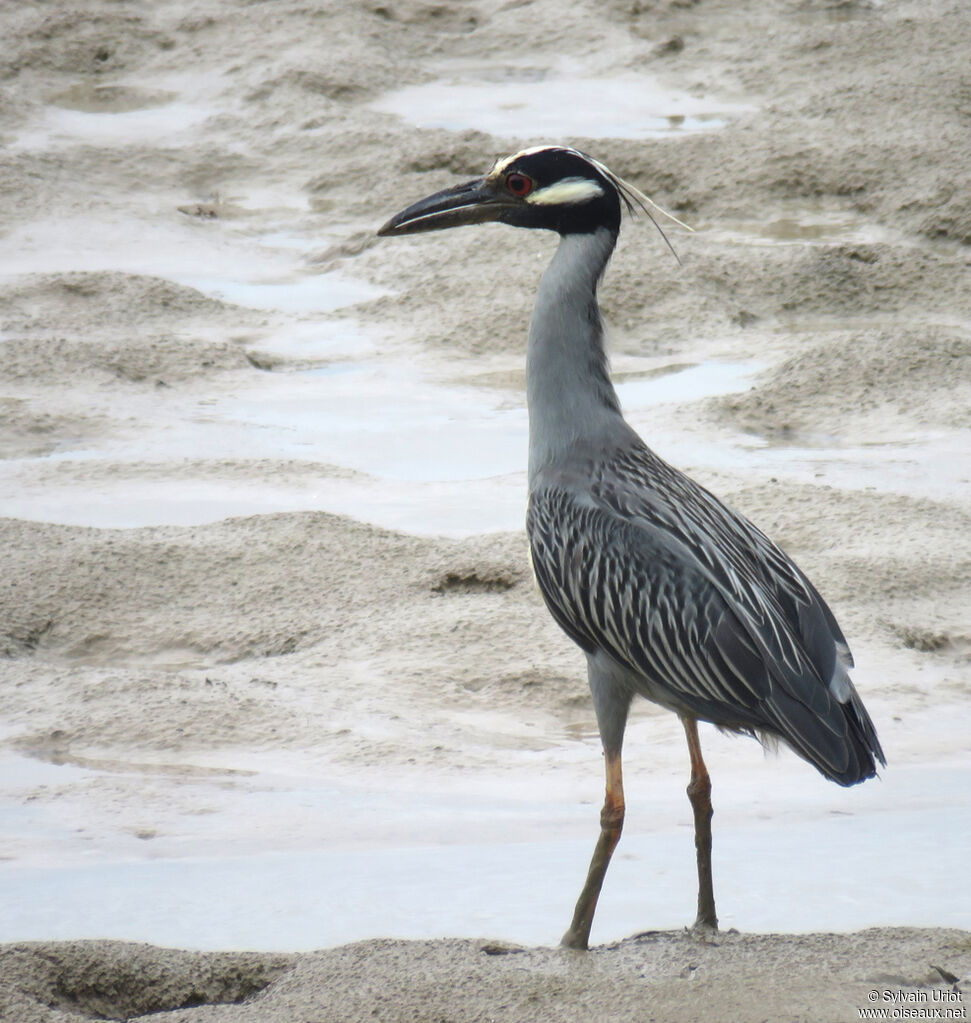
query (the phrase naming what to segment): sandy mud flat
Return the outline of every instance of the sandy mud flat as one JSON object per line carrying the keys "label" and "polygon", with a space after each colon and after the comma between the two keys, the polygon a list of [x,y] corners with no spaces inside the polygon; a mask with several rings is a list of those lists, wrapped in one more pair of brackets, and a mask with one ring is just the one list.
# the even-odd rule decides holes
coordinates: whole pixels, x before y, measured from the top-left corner
{"label": "sandy mud flat", "polygon": [[[149,1018],[160,1021],[838,1021],[864,1018],[968,1018],[971,908],[966,891],[971,733],[971,14],[963,3],[802,0],[374,2],[84,1],[0,5],[0,1020],[20,1023]],[[709,941],[684,931],[694,900],[686,754],[676,718],[643,704],[627,739],[628,822],[586,956],[556,949],[590,853],[601,796],[601,759],[580,657],[542,609],[525,560],[524,336],[533,292],[555,239],[496,225],[388,242],[373,231],[407,202],[486,170],[495,157],[538,142],[570,143],[592,153],[697,229],[672,235],[680,266],[647,222],[628,222],[601,292],[620,395],[629,418],[656,450],[747,514],[795,556],[836,611],[859,662],[855,675],[890,761],[881,779],[847,791],[827,784],[793,756],[705,730],[715,801],[715,870],[723,932]]]}

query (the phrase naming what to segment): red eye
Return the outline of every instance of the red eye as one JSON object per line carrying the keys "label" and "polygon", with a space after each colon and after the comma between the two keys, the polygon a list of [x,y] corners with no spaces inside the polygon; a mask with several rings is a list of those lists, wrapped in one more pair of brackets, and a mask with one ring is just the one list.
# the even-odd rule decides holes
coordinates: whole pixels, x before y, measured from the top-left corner
{"label": "red eye", "polygon": [[532,191],[533,183],[531,179],[522,174],[513,172],[508,175],[505,182],[507,190],[514,196],[520,198],[524,197]]}

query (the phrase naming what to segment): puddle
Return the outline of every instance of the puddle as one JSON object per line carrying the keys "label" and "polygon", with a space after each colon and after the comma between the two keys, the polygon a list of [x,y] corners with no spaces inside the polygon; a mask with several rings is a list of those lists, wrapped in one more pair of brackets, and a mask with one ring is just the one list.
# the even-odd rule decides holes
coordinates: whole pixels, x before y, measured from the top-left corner
{"label": "puddle", "polygon": [[387,292],[363,281],[348,277],[337,272],[279,280],[257,280],[243,281],[231,278],[173,274],[172,279],[210,296],[232,304],[246,307],[295,313],[327,312],[375,299]]}
{"label": "puddle", "polygon": [[971,429],[916,437],[911,434],[906,442],[848,446],[840,445],[817,448],[761,444],[745,454],[742,464],[751,466],[764,475],[785,477],[818,485],[822,483],[842,490],[919,495],[930,500],[953,501],[956,494],[966,493],[969,481],[968,452],[971,448]]}
{"label": "puddle", "polygon": [[[330,275],[307,274],[292,243],[284,247],[262,237],[257,231],[244,229],[216,220],[202,222],[179,213],[173,204],[170,215],[140,217],[128,211],[105,209],[96,216],[83,215],[35,220],[15,228],[6,237],[0,259],[0,274],[56,273],[112,271],[163,277],[186,282],[193,280],[217,282],[228,287],[252,282],[278,282],[285,279],[291,287],[304,277],[325,287]],[[305,252],[319,245],[322,237],[306,238]],[[213,274],[213,267],[219,267],[219,276]]]}
{"label": "puddle", "polygon": [[230,399],[212,408],[212,414],[264,435],[255,442],[279,453],[314,453],[315,458],[388,480],[437,482],[487,478],[522,470],[525,456],[527,429],[525,408],[500,409],[503,396],[489,391],[438,385],[401,359],[386,358],[372,363],[340,363],[270,382],[269,387]]}
{"label": "puddle", "polygon": [[[115,437],[96,450],[59,452],[43,460],[63,468],[63,472],[31,487],[28,462],[0,462],[0,481],[10,481],[0,499],[0,514],[65,524],[122,527],[210,522],[234,515],[317,509],[350,515],[379,525],[425,535],[461,536],[523,527],[529,423],[522,395],[437,381],[413,357],[369,355],[352,320],[348,326],[305,324],[292,334],[288,325],[254,348],[333,358],[324,366],[302,372],[278,372],[249,376],[231,390],[199,397],[166,393],[147,410],[143,396],[114,396],[110,415],[122,421],[129,414],[143,425],[129,436]],[[656,375],[629,377],[618,386],[622,401],[633,420],[660,405],[688,401],[745,387],[757,364],[711,362]],[[207,474],[203,463],[197,479],[180,467],[203,454],[207,462],[268,461],[268,471],[223,478]],[[343,479],[314,466],[337,466],[350,471]],[[273,468],[289,460],[305,468],[301,471]],[[132,479],[125,467],[139,468]]]}
{"label": "puddle", "polygon": [[227,101],[222,98],[226,84],[218,72],[158,76],[151,81],[134,84],[121,80],[115,82],[81,83],[47,96],[48,104],[36,120],[17,134],[10,148],[16,151],[39,151],[73,145],[90,145],[110,147],[128,147],[134,145],[173,147],[190,144],[198,140],[197,130],[205,121],[227,110]]}
{"label": "puddle", "polygon": [[7,238],[0,260],[0,276],[16,277],[23,274],[114,271],[169,279],[231,304],[291,314],[328,312],[386,295],[385,290],[337,271],[308,273],[300,257],[321,244],[322,235],[304,237],[285,232],[260,233],[229,226],[218,220],[201,222],[178,213],[174,205],[170,216],[140,222],[125,213],[107,210],[99,217],[83,216],[37,220],[14,229]]}
{"label": "puddle", "polygon": [[[311,510],[345,514],[379,526],[422,535],[462,536],[523,528],[529,424],[521,393],[455,384],[431,372],[424,356],[383,353],[358,323],[348,321],[287,323],[250,342],[254,351],[327,364],[309,370],[237,375],[203,396],[167,390],[148,402],[142,394],[116,394],[102,412],[118,423],[137,422],[91,450],[61,450],[41,459],[0,461],[0,515],[62,524],[122,528],[151,525],[197,525],[233,516]],[[880,491],[948,498],[966,485],[966,431],[913,439],[906,445],[801,447],[728,432],[714,436],[689,429],[666,411],[669,407],[747,388],[761,366],[755,362],[721,362],[641,368],[645,360],[626,360],[631,369],[619,374],[618,393],[630,423],[658,453],[698,477],[713,470]],[[349,296],[336,281],[329,293],[324,278],[312,278],[314,289],[297,296],[316,309]],[[229,292],[238,300],[264,298],[257,284],[249,292]],[[219,463],[242,468],[223,473]]]}
{"label": "puddle", "polygon": [[678,369],[670,373],[654,374],[641,379],[627,379],[617,383],[616,387],[624,411],[636,411],[660,404],[689,402],[736,392],[748,388],[761,368],[759,364],[751,362],[741,363],[714,361]]}
{"label": "puddle", "polygon": [[178,98],[175,92],[160,90],[149,90],[123,85],[96,85],[88,83],[83,83],[49,96],[49,102],[59,108],[86,113],[126,113],[170,104]]}
{"label": "puddle", "polygon": [[867,220],[854,211],[801,202],[797,204],[784,204],[767,209],[762,220],[723,219],[716,222],[692,224],[696,230],[720,241],[752,245],[804,245],[841,243],[846,244],[875,244],[891,242],[898,244],[906,241],[891,230]]}
{"label": "puddle", "polygon": [[[31,481],[31,460],[0,462],[0,514],[61,524],[123,528],[148,525],[195,525],[240,515],[321,509],[419,535],[463,536],[522,528],[526,496],[527,414],[519,393],[441,382],[412,357],[375,355],[374,343],[355,322],[289,324],[254,345],[255,349],[328,363],[312,370],[252,375],[228,390],[199,397],[167,392],[147,408],[142,396],[112,398],[111,416],[141,422],[141,428],[90,450],[61,451],[41,460],[45,466],[62,468]],[[727,433],[717,438],[689,431],[668,416],[664,408],[746,388],[759,369],[759,363],[715,362],[622,374],[617,389],[630,422],[660,454],[696,475],[722,470],[863,490],[920,494],[948,499],[966,484],[967,431],[916,439],[905,445],[803,447]],[[221,475],[217,463],[246,466],[262,459],[267,467]],[[186,467],[203,456],[197,471]],[[336,475],[327,466],[348,470]]]}
{"label": "puddle", "polygon": [[668,87],[649,75],[629,73],[608,76],[583,73],[563,62],[556,69],[520,68],[501,80],[487,70],[460,67],[432,82],[392,91],[372,102],[372,109],[398,116],[421,128],[436,128],[454,131],[476,130],[503,137],[532,137],[539,140],[583,137],[640,139],[719,129],[730,119],[756,110],[754,106],[705,95],[697,96]]}
{"label": "puddle", "polygon": [[6,755],[2,757],[2,779],[3,789],[9,793],[26,793],[40,786],[53,786],[81,781],[90,776],[91,768],[72,762],[63,762],[50,758],[25,757]]}
{"label": "puddle", "polygon": [[341,365],[336,360],[369,360],[377,357],[377,340],[374,331],[366,328],[355,320],[348,318],[289,322],[286,327],[258,340],[254,345],[260,352],[293,360]]}
{"label": "puddle", "polygon": [[139,144],[170,147],[196,143],[195,129],[211,116],[212,112],[191,103],[173,100],[154,106],[143,106],[115,111],[103,108],[87,109],[81,106],[69,107],[60,106],[47,108],[40,122],[18,134],[10,148],[17,151],[36,151],[68,145],[119,147]]}
{"label": "puddle", "polygon": [[[33,854],[0,862],[0,942],[100,937],[196,948],[306,950],[377,937],[485,936],[530,944],[554,944],[563,929],[585,872],[597,827],[600,788],[593,743],[581,767],[588,778],[577,787],[571,749],[548,754],[557,771],[522,769],[532,781],[478,775],[443,783],[359,777],[360,787],[332,779],[265,774],[231,789],[195,776],[189,783],[210,809],[154,817],[158,780],[142,779],[153,828],[131,827],[135,818],[118,820],[113,789],[99,800],[88,788],[84,827],[78,828],[71,792],[24,802],[24,791],[0,793],[0,834],[7,849],[29,832]],[[966,926],[966,910],[949,880],[964,875],[964,837],[971,826],[971,810],[963,796],[971,777],[967,765],[898,766],[886,779],[846,791],[807,776],[808,768],[788,755],[766,766],[754,744],[738,759],[738,741],[722,737],[711,742],[719,793],[715,856],[721,925],[752,931],[852,930],[872,926]],[[667,769],[671,746],[651,768],[629,771],[628,821],[602,896],[593,937],[598,943],[648,928],[678,928],[691,921],[695,881],[690,818],[681,775]],[[566,768],[571,778],[548,787]],[[833,880],[832,863],[840,863],[838,883]]]}

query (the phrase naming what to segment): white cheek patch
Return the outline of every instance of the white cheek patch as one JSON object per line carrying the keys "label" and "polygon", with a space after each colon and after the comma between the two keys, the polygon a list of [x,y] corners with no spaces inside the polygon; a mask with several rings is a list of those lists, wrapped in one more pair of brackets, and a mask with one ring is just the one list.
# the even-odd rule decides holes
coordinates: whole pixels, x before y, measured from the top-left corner
{"label": "white cheek patch", "polygon": [[547,187],[533,192],[524,198],[527,203],[535,205],[570,205],[582,203],[604,196],[604,191],[600,184],[588,178],[578,177],[572,177],[563,179]]}

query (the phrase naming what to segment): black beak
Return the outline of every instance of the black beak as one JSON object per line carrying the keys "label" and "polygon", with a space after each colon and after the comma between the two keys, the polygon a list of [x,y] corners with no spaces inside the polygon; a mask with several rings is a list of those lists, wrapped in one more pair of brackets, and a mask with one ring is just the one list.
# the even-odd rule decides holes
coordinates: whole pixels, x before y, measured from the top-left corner
{"label": "black beak", "polygon": [[486,177],[436,193],[411,205],[394,216],[377,231],[378,236],[400,235],[437,230],[451,227],[495,221],[499,219],[503,212],[518,204],[512,197],[499,191]]}

